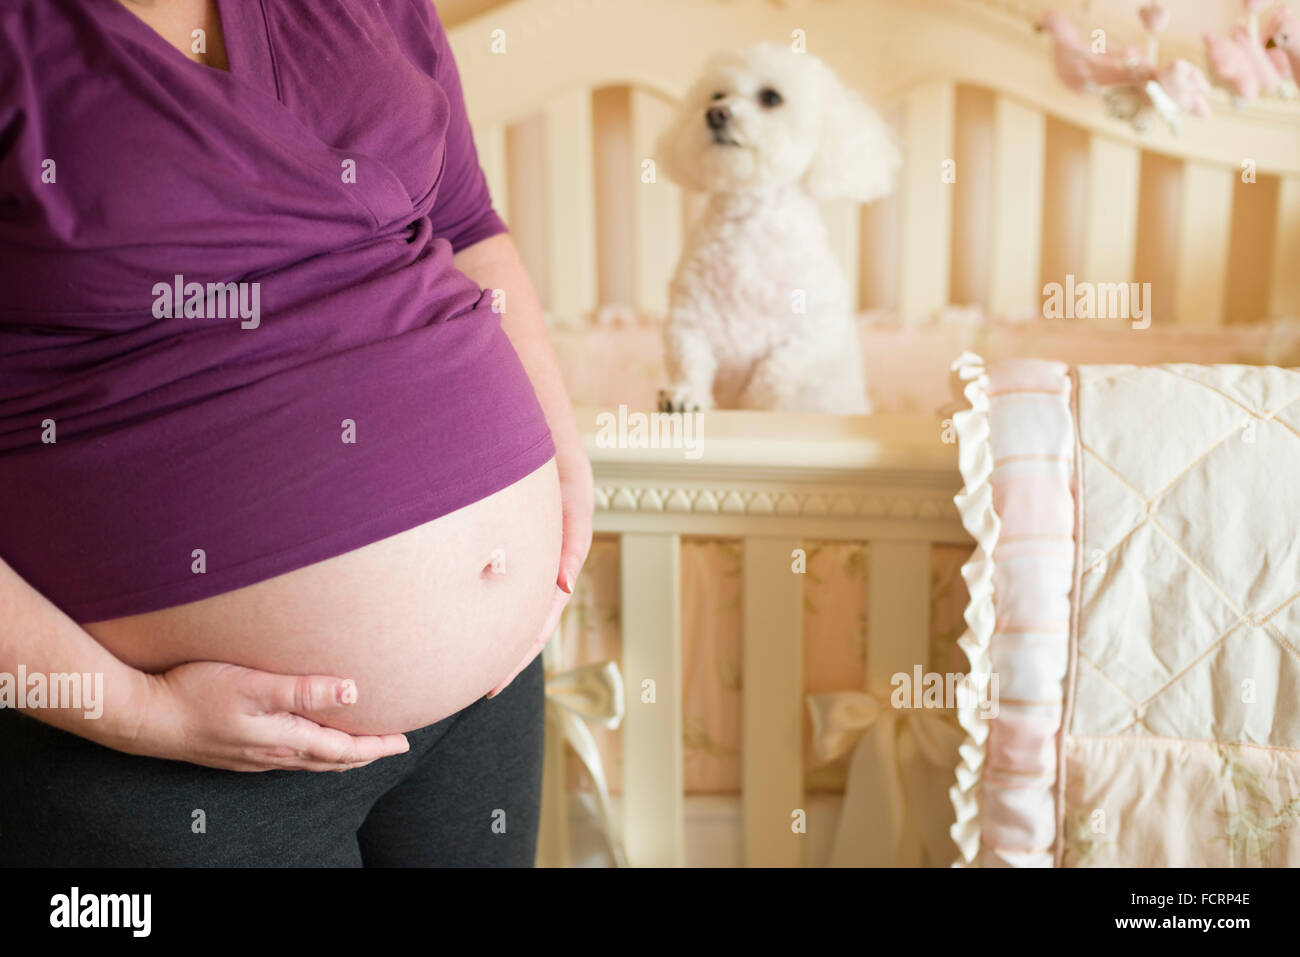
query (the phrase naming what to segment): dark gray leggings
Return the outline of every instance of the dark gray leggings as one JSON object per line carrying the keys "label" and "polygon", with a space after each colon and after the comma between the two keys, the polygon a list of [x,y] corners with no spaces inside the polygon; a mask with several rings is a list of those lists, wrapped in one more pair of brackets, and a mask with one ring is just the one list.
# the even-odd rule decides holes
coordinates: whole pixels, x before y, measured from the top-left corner
{"label": "dark gray leggings", "polygon": [[[442,721],[407,734],[412,750],[348,772],[273,771],[247,774],[123,754],[43,724],[22,713],[0,709],[0,866],[156,867],[175,866],[533,866],[537,838],[544,726],[543,672],[540,654],[502,693],[490,700],[483,698]],[[207,833],[195,833],[196,811],[202,811]]]}

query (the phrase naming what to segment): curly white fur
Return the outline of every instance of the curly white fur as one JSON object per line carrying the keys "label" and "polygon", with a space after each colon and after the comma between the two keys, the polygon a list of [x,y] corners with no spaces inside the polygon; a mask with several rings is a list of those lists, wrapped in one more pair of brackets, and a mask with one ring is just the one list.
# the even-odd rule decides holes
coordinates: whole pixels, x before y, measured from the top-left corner
{"label": "curly white fur", "polygon": [[706,213],[691,235],[671,284],[666,343],[670,386],[661,393],[661,408],[673,411],[712,407],[860,413],[869,411],[858,340],[848,289],[832,253],[817,201],[842,198],[868,202],[892,190],[901,159],[887,125],[817,58],[773,43],[714,56],[686,96],[679,116],[659,140],[655,154],[659,169],[685,188],[711,194]]}

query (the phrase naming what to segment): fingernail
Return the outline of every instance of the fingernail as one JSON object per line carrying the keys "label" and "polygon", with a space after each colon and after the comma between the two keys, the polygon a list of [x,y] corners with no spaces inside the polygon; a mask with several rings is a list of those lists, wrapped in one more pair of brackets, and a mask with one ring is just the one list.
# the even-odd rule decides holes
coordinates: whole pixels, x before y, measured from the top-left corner
{"label": "fingernail", "polygon": [[409,740],[403,735],[403,741],[404,747],[403,751],[398,753],[405,753],[410,751],[410,745]]}
{"label": "fingernail", "polygon": [[558,584],[561,589],[567,594],[573,595],[573,577],[568,570],[562,570]]}
{"label": "fingernail", "polygon": [[498,690],[494,690],[487,693],[486,698],[490,700],[496,696],[499,693]]}
{"label": "fingernail", "polygon": [[346,679],[339,684],[337,689],[338,701],[340,705],[350,705],[356,703],[357,699],[357,687],[355,681],[351,679]]}

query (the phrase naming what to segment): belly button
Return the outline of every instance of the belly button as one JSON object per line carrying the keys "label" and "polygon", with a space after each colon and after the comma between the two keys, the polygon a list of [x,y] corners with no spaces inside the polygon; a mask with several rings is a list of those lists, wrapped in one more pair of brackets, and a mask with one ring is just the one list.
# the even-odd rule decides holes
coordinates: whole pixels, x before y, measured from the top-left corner
{"label": "belly button", "polygon": [[501,575],[505,573],[506,567],[505,553],[503,549],[497,548],[492,551],[490,555],[488,564],[482,569],[482,576],[485,577],[492,575]]}

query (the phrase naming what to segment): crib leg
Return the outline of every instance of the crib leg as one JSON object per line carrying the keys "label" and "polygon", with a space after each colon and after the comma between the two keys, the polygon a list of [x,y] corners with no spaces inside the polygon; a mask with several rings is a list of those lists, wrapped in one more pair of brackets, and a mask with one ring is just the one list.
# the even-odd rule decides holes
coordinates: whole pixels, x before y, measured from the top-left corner
{"label": "crib leg", "polygon": [[680,535],[629,533],[621,535],[620,558],[623,671],[626,688],[626,716],[623,728],[624,839],[630,866],[680,866],[685,862],[681,628]]}
{"label": "crib leg", "polygon": [[803,799],[803,752],[802,575],[792,570],[793,552],[804,544],[797,538],[746,536],[743,548],[743,635],[742,774],[745,860],[746,866],[801,867],[807,831],[800,829],[799,811],[806,811]]}

